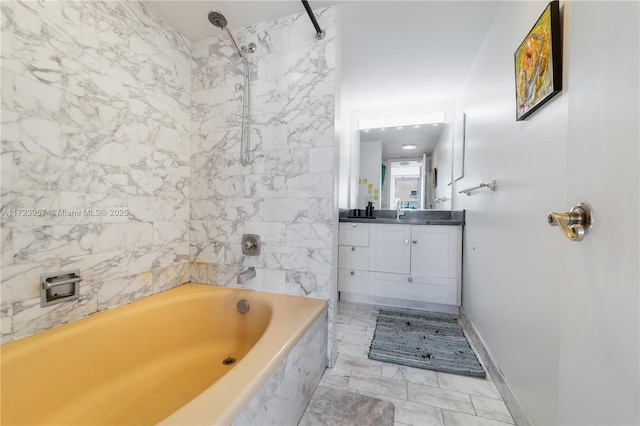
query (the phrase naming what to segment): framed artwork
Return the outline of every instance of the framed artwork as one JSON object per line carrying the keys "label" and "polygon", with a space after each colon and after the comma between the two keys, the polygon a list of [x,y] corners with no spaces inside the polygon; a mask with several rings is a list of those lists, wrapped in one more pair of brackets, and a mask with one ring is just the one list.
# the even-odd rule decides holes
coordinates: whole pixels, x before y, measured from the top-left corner
{"label": "framed artwork", "polygon": [[531,30],[527,35],[514,54],[516,93],[516,119],[520,121],[525,119],[562,90],[562,48],[559,1],[555,0],[548,5]]}

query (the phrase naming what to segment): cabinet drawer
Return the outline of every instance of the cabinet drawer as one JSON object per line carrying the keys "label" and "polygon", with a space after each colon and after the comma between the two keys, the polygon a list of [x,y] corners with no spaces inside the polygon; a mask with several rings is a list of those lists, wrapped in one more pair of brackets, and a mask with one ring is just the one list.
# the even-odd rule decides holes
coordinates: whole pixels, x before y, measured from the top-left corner
{"label": "cabinet drawer", "polygon": [[339,224],[339,244],[349,246],[362,246],[367,247],[369,244],[369,223],[353,223],[343,222]]}
{"label": "cabinet drawer", "polygon": [[371,292],[376,296],[444,304],[455,305],[459,305],[457,294],[457,282],[455,278],[438,277],[432,276],[379,273],[374,273],[372,279]]}
{"label": "cabinet drawer", "polygon": [[369,247],[351,246],[345,246],[339,245],[339,268],[363,270],[367,270],[369,262]]}
{"label": "cabinet drawer", "polygon": [[369,290],[370,284],[369,286],[370,273],[367,271],[363,271],[347,269],[339,269],[338,274],[338,291],[362,294],[370,294]]}

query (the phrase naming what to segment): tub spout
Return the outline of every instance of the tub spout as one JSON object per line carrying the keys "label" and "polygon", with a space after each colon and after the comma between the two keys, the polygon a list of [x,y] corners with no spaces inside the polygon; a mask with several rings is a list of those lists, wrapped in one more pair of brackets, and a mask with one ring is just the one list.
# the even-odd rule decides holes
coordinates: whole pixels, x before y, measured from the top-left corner
{"label": "tub spout", "polygon": [[237,275],[237,284],[241,284],[245,283],[248,279],[254,278],[256,276],[256,272],[254,267],[249,267],[244,271],[238,274]]}

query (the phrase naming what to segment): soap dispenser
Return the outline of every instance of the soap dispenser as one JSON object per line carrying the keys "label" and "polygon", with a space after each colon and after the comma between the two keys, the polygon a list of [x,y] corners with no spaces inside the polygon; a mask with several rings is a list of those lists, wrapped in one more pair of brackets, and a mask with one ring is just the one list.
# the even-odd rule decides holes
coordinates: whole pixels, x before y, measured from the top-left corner
{"label": "soap dispenser", "polygon": [[366,209],[366,216],[369,217],[373,217],[373,212],[374,208],[371,201],[369,201],[367,206]]}

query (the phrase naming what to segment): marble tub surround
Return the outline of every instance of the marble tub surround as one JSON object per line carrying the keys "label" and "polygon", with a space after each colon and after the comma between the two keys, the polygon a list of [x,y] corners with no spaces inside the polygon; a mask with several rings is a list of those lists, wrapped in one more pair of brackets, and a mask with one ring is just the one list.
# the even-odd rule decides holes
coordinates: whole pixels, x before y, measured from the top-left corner
{"label": "marble tub surround", "polygon": [[[189,281],[190,160],[191,102],[191,43],[184,37],[147,14],[139,2],[62,2],[2,1],[2,17],[2,135],[1,152],[2,168],[1,199],[2,277],[2,342],[7,342]],[[39,276],[43,273],[69,270],[81,269],[80,299],[40,309],[39,300]]]}
{"label": "marble tub surround", "polygon": [[[248,266],[256,267],[256,277],[243,284],[243,288],[328,299],[334,297],[332,292],[334,221],[334,133],[336,37],[335,7],[315,10],[318,21],[327,34],[323,40],[317,40],[307,15],[303,13],[234,30],[233,34],[239,44],[257,43],[257,50],[248,56],[251,69],[251,162],[244,168],[240,163],[242,65],[224,33],[212,27],[211,36],[192,43],[192,103],[190,242],[191,280],[236,287],[236,274]],[[242,256],[241,238],[244,233],[260,234],[262,242],[261,255],[254,257]],[[333,310],[330,304],[329,324],[333,323]]]}
{"label": "marble tub surround", "polygon": [[232,422],[234,426],[247,425],[296,425],[302,416],[325,370],[327,345],[327,309],[318,318],[296,345],[278,366],[261,388]]}

